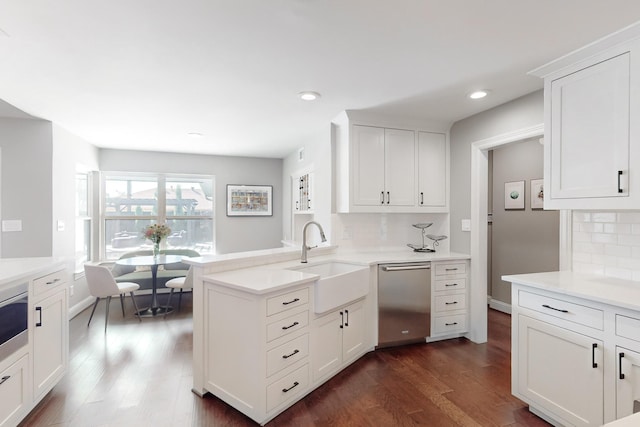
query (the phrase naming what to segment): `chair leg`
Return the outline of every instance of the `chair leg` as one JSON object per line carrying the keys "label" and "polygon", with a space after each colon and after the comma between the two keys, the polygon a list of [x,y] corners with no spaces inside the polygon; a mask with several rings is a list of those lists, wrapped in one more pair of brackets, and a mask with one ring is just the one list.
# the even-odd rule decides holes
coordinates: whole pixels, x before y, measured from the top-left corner
{"label": "chair leg", "polygon": [[165,311],[164,316],[166,318],[170,304],[171,298],[173,294],[174,290],[174,288],[171,288],[169,297],[168,298],[167,303],[165,307]]}
{"label": "chair leg", "polygon": [[141,321],[141,317],[139,314],[139,310],[136,302],[135,299],[133,291],[130,292],[130,293],[135,310],[135,314],[136,314],[139,320],[140,323]]}
{"label": "chair leg", "polygon": [[124,294],[120,294],[120,299],[122,312],[123,318],[125,317],[124,302]]}
{"label": "chair leg", "polygon": [[183,294],[183,290],[181,287],[179,297],[178,309],[178,312],[180,312],[181,308],[181,302]]}
{"label": "chair leg", "polygon": [[110,296],[108,297],[107,298],[107,302],[105,318],[105,335],[107,331],[108,320],[109,316],[109,309],[112,297]]}
{"label": "chair leg", "polygon": [[87,327],[89,327],[90,323],[95,312],[95,311],[100,299],[101,298],[97,297],[92,309],[90,317],[88,322]]}

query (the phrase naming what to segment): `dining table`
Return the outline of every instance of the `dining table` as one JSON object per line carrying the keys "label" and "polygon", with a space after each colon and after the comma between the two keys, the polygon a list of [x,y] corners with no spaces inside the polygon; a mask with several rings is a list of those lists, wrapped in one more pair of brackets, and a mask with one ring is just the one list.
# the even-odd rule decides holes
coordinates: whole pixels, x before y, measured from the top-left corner
{"label": "dining table", "polygon": [[139,310],[137,314],[142,317],[154,317],[154,316],[171,312],[173,308],[168,306],[164,307],[159,305],[157,298],[157,275],[158,267],[161,265],[176,263],[181,262],[184,256],[176,255],[171,255],[159,254],[161,255],[141,256],[136,256],[117,260],[115,264],[126,266],[136,266],[134,267],[145,266],[150,267],[152,278],[152,298],[150,307]]}

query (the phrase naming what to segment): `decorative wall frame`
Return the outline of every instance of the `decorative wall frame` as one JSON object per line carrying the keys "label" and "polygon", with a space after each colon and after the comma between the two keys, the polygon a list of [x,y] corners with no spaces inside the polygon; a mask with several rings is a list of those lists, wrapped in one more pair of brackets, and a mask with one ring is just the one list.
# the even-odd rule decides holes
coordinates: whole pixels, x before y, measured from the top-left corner
{"label": "decorative wall frame", "polygon": [[524,209],[525,207],[525,181],[515,181],[513,182],[506,182],[505,185],[504,202],[505,206],[505,210]]}
{"label": "decorative wall frame", "polygon": [[530,180],[531,209],[543,209],[544,205],[544,181],[545,180],[541,179]]}
{"label": "decorative wall frame", "polygon": [[227,216],[272,216],[273,199],[272,195],[273,187],[269,185],[238,185],[227,184]]}

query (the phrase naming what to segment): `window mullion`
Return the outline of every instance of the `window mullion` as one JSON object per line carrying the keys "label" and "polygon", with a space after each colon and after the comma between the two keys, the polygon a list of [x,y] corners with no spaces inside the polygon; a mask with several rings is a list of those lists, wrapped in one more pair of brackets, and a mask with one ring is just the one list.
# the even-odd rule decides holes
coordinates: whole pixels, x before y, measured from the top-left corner
{"label": "window mullion", "polygon": [[167,216],[166,211],[166,175],[158,175],[158,192],[157,196],[158,210],[158,223],[165,224]]}

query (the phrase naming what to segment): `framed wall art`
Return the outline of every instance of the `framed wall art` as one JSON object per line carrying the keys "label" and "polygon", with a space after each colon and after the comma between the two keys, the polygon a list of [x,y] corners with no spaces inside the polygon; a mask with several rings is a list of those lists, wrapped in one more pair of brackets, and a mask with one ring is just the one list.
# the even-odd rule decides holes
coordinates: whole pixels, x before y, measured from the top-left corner
{"label": "framed wall art", "polygon": [[227,187],[227,216],[272,216],[272,198],[273,187],[269,185],[231,185],[230,183]]}
{"label": "framed wall art", "polygon": [[505,210],[524,209],[525,207],[525,200],[524,202],[525,194],[525,181],[517,181],[513,182],[506,182],[505,185],[504,202],[505,206]]}
{"label": "framed wall art", "polygon": [[536,179],[530,181],[531,209],[543,209],[544,205],[544,179]]}

